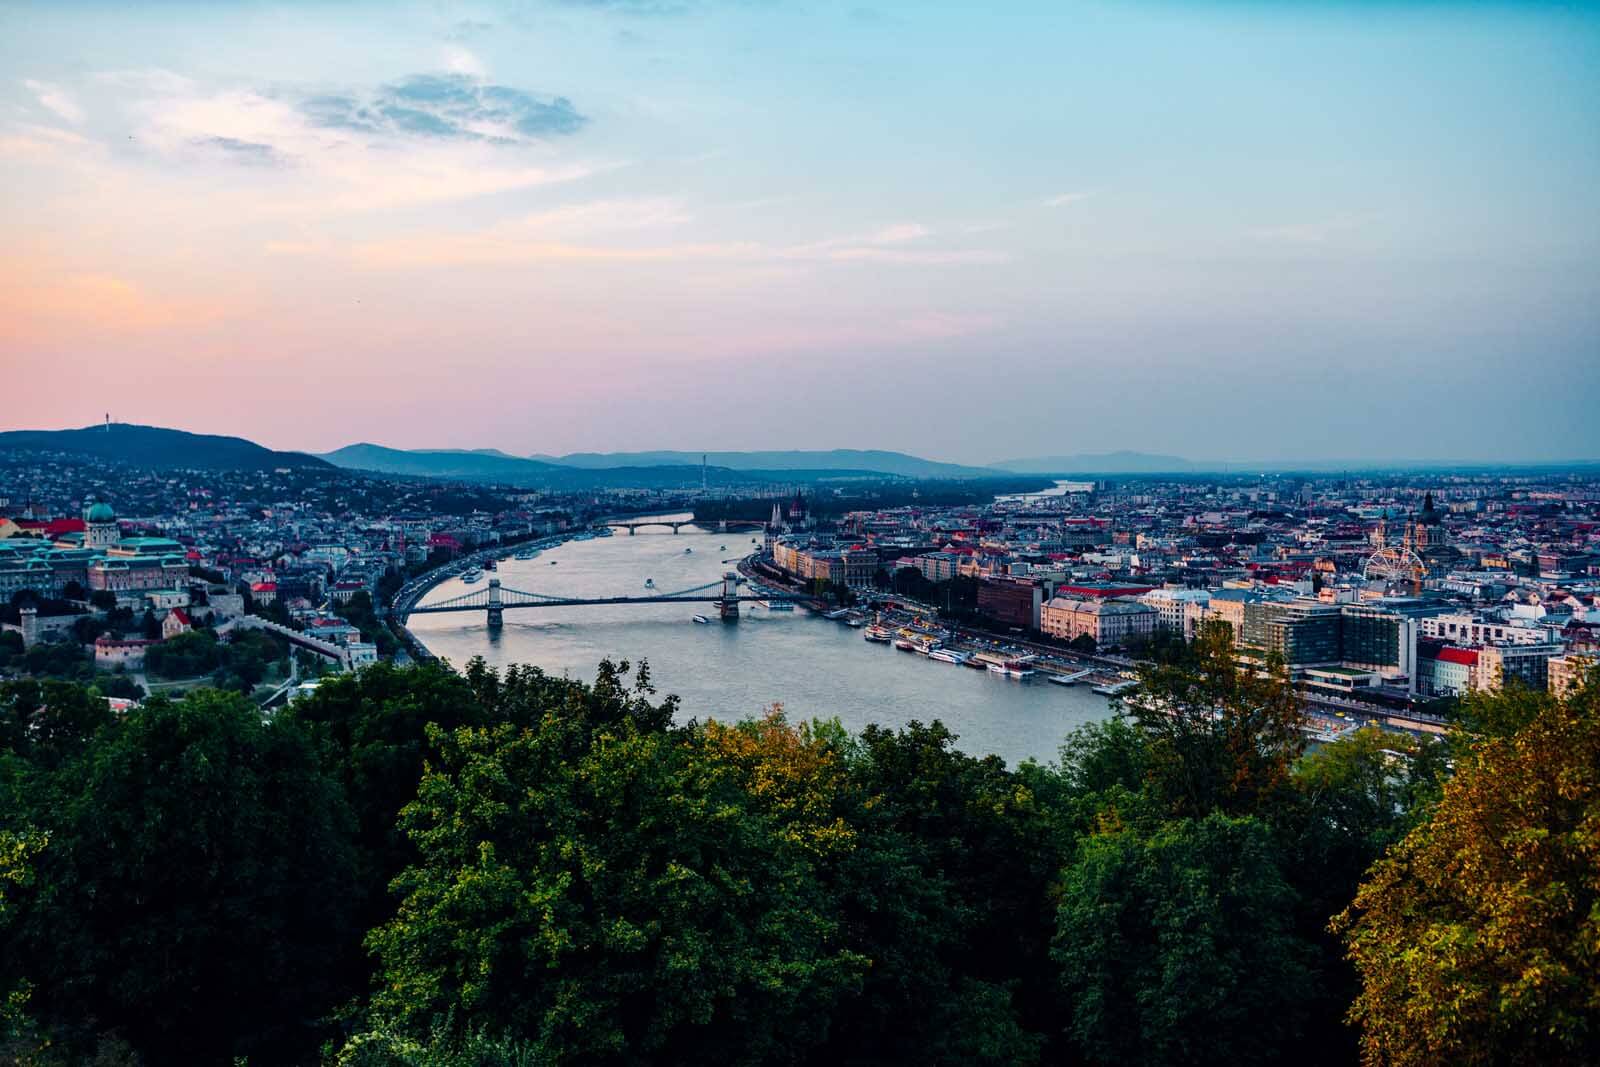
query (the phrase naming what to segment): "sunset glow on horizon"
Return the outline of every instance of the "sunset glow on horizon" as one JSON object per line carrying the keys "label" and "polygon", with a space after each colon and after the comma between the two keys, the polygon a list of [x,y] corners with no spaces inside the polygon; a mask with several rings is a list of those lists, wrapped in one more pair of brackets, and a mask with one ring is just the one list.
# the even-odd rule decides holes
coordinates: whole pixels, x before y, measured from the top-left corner
{"label": "sunset glow on horizon", "polygon": [[[397,447],[499,448],[514,453],[650,448],[888,447],[961,462],[1127,448],[1207,459],[1354,457],[1561,459],[1600,457],[1600,9],[1593,4],[1113,2],[1012,5],[1003,13],[912,5],[620,1],[534,4],[6,4],[0,20],[0,358],[10,382],[0,429],[82,426],[101,418],[245,436],[273,447],[323,451],[363,439]],[[1147,414],[1137,441],[1112,431],[1133,410]]]}

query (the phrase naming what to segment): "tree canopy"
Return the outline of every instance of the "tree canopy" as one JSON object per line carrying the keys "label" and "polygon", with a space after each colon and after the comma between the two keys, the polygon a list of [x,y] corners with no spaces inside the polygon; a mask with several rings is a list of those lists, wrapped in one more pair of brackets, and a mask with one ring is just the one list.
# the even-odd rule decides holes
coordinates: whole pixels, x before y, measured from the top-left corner
{"label": "tree canopy", "polygon": [[588,685],[527,667],[376,666],[336,678],[272,715],[235,693],[206,689],[112,713],[99,688],[65,682],[0,682],[0,1061],[50,1067],[80,1063],[383,1067],[704,1063],[881,1066],[908,1064],[1592,1063],[1600,1059],[1600,694],[1591,688],[1564,700],[1514,690],[1466,701],[1459,725],[1443,740],[1369,729],[1305,753],[1284,674],[1238,667],[1224,634],[1208,631],[1190,653],[1149,671],[1134,710],[1074,730],[1051,765],[969,755],[938,721],[847,732],[834,720],[791,722],[778,707],[734,721],[692,719],[654,690],[647,665],[604,662]]}

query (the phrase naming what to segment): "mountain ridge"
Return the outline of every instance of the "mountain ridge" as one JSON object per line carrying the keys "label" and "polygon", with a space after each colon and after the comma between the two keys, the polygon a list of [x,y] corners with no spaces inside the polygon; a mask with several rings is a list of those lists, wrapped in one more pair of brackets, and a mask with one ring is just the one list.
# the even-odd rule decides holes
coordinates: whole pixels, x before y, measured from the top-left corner
{"label": "mountain ridge", "polygon": [[656,450],[633,452],[576,452],[558,456],[535,454],[530,459],[582,469],[600,469],[614,467],[700,466],[703,455],[707,464],[737,471],[853,471],[918,478],[961,478],[992,477],[1006,473],[989,468],[938,461],[890,450],[832,449],[828,450],[717,451],[693,452],[674,450]]}
{"label": "mountain ridge", "polygon": [[242,437],[194,433],[170,428],[124,423],[109,423],[73,429],[0,431],[0,449],[23,449],[63,452],[109,460],[119,460],[161,469],[263,470],[285,467],[334,469],[327,461],[305,452],[273,450]]}

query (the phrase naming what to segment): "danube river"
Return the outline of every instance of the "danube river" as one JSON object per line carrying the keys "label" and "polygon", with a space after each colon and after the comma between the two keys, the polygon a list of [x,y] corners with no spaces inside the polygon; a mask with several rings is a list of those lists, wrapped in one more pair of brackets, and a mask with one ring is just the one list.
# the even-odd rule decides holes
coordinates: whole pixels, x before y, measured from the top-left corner
{"label": "danube river", "polygon": [[[507,609],[500,634],[489,633],[482,613],[416,615],[410,620],[411,631],[435,653],[459,666],[478,654],[493,666],[529,662],[551,673],[591,680],[600,658],[647,660],[658,692],[679,694],[682,717],[733,719],[757,715],[773,703],[782,703],[790,719],[837,716],[853,732],[873,723],[894,727],[913,720],[942,720],[960,739],[957,746],[970,754],[997,754],[1013,765],[1026,758],[1053,760],[1065,734],[1075,726],[1108,715],[1108,701],[1084,686],[1062,687],[1037,676],[1022,682],[865,642],[860,631],[800,609],[781,614],[748,603],[737,626],[717,622],[714,604]],[[506,588],[556,595],[613,596],[644,595],[647,577],[664,593],[712,582],[753,548],[750,532],[713,533],[686,526],[678,536],[664,529],[565,543],[530,560],[500,562],[498,576]],[[423,603],[458,595],[468,589],[452,578],[429,592]],[[693,622],[695,612],[712,617],[710,626]]]}

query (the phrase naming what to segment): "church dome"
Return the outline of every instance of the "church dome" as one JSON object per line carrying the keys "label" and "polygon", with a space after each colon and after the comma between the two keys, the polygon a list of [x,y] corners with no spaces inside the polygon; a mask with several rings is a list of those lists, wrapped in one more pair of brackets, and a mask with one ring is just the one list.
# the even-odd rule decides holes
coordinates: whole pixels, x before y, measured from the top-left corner
{"label": "church dome", "polygon": [[84,514],[85,522],[114,522],[116,518],[115,513],[111,506],[104,502],[97,502],[88,507]]}

